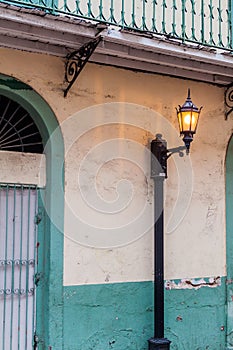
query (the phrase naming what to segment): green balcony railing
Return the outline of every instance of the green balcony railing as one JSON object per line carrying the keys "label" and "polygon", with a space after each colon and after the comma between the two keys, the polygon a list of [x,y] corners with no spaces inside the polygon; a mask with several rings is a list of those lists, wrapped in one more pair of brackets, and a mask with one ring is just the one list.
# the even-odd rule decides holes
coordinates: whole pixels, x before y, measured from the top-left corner
{"label": "green balcony railing", "polygon": [[197,44],[230,50],[233,50],[233,37],[232,33],[233,11],[233,0],[0,0],[0,2],[34,8],[39,8],[55,15],[66,15],[73,16],[93,21],[101,22],[126,29],[157,34],[180,40],[183,42],[192,42]]}

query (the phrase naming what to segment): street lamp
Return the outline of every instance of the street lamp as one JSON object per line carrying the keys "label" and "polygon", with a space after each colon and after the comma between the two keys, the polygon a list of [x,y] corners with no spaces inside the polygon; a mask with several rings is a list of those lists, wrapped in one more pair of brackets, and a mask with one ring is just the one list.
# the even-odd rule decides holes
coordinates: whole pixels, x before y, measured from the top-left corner
{"label": "street lamp", "polygon": [[193,136],[196,132],[199,117],[202,107],[199,110],[193,103],[190,96],[190,89],[188,89],[188,96],[184,104],[177,109],[177,114],[181,137],[182,135],[185,146],[178,147],[171,149],[167,149],[167,144],[165,140],[163,140],[161,134],[157,134],[155,139],[151,143],[151,176],[154,180],[154,336],[148,340],[149,346],[149,350],[169,350],[171,341],[164,337],[164,223],[163,212],[164,204],[163,183],[167,176],[167,159],[174,153],[178,153],[182,156],[183,155],[182,151],[186,149],[186,154],[189,154],[190,144],[193,140]]}

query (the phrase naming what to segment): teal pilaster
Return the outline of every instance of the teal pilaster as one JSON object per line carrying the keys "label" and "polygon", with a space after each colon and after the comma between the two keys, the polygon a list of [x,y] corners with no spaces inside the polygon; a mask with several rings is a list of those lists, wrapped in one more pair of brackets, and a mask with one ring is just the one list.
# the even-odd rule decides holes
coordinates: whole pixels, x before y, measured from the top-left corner
{"label": "teal pilaster", "polygon": [[231,139],[228,146],[226,160],[226,243],[227,265],[227,278],[226,282],[227,296],[227,311],[226,309],[227,315],[227,349],[233,349],[233,258],[232,260],[233,254],[233,238],[232,234],[233,230],[233,218],[232,214],[233,210],[233,137]]}

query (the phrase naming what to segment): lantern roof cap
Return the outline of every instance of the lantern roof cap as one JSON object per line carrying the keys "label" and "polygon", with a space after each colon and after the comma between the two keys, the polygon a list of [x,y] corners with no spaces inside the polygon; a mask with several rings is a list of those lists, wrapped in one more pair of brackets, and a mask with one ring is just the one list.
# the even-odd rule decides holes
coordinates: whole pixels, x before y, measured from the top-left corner
{"label": "lantern roof cap", "polygon": [[185,102],[181,107],[180,105],[180,109],[181,113],[183,111],[187,111],[191,110],[197,112],[199,112],[199,110],[197,106],[192,102],[190,95],[190,89],[188,89],[188,94],[187,98]]}

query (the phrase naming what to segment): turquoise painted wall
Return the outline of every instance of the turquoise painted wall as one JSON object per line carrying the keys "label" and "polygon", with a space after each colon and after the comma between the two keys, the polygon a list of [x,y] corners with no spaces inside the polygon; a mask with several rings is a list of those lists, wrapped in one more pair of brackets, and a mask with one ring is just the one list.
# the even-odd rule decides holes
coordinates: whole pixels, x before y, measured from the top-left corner
{"label": "turquoise painted wall", "polygon": [[[64,350],[107,350],[111,349],[120,350],[148,350],[147,340],[153,335],[153,282],[133,282],[101,285],[72,286],[64,287]],[[165,294],[166,312],[166,336],[172,341],[171,350],[218,350],[225,349],[226,325],[225,300],[225,281],[223,277],[221,286],[213,288],[205,287],[198,289],[166,290]]]}
{"label": "turquoise painted wall", "polygon": [[218,350],[225,349],[226,327],[226,313],[225,309],[226,299],[226,287],[225,278],[221,278],[221,286],[213,288],[205,287],[196,290],[192,289],[174,290],[166,291],[166,309],[165,313],[166,317],[166,335],[172,342],[171,350]]}

